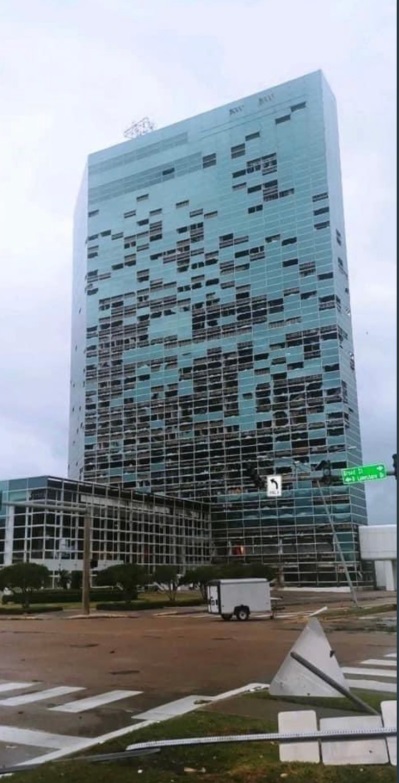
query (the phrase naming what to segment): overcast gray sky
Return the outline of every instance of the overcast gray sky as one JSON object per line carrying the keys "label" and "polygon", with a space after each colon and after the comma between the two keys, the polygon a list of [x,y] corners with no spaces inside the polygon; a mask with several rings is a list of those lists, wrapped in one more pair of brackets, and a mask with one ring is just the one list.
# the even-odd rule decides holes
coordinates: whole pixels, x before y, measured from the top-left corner
{"label": "overcast gray sky", "polygon": [[[0,223],[0,330],[1,352],[0,393],[0,479],[41,474],[66,475],[69,379],[72,213],[87,154],[123,140],[123,131],[133,121],[148,115],[159,127],[321,68],[336,95],[338,105],[355,348],[365,463],[383,461],[391,469],[391,455],[396,449],[396,289],[395,243],[396,161],[395,0],[137,0],[0,0]],[[384,523],[396,521],[395,482],[392,478],[368,486],[370,521]]]}

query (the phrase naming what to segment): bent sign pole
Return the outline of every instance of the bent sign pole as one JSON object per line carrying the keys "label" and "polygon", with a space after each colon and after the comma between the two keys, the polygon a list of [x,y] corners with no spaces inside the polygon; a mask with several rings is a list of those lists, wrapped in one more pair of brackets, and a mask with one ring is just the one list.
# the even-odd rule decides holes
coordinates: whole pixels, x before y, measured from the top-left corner
{"label": "bent sign pole", "polygon": [[[337,533],[334,526],[334,522],[323,492],[323,489],[319,480],[315,479],[326,515],[330,525],[334,544],[339,555],[346,579],[348,585],[351,593],[352,599],[357,608],[359,604],[355,590],[344,555],[341,546]],[[295,461],[294,464],[297,471],[297,476],[299,467],[304,468],[305,466],[301,463],[300,467]],[[312,473],[310,469],[304,471],[312,478]]]}

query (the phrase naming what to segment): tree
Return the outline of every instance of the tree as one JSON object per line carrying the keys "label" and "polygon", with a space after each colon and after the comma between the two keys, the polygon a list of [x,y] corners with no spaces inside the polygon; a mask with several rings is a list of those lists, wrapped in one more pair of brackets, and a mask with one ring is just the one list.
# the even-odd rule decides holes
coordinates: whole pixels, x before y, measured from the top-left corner
{"label": "tree", "polygon": [[143,584],[148,581],[147,575],[144,568],[140,565],[127,563],[112,566],[98,572],[96,582],[96,586],[117,586],[123,593],[127,608],[130,607],[131,603],[137,596],[137,592],[138,586]]}
{"label": "tree", "polygon": [[154,572],[152,576],[153,581],[157,584],[161,592],[165,593],[168,597],[171,603],[175,603],[177,590],[179,583],[179,578],[178,569],[172,565],[159,565]]}
{"label": "tree", "polygon": [[61,588],[62,589],[68,589],[70,585],[71,581],[71,574],[65,569],[60,569],[57,574],[57,586]]}
{"label": "tree", "polygon": [[[242,578],[265,578],[269,581],[273,580],[275,577],[275,573],[276,569],[268,564],[257,562],[251,563],[243,564],[242,569]],[[239,574],[237,578],[241,578]]]}
{"label": "tree", "polygon": [[21,603],[23,608],[28,610],[30,605],[30,600],[32,592],[39,589],[47,584],[50,579],[50,573],[46,566],[28,562],[7,566],[0,570],[0,589],[8,588],[15,594],[21,593]]}
{"label": "tree", "polygon": [[70,585],[72,590],[81,590],[82,586],[82,571],[72,571],[71,576],[71,580]]}
{"label": "tree", "polygon": [[180,580],[180,584],[193,584],[198,585],[203,599],[207,601],[207,595],[206,586],[209,581],[219,578],[219,567],[212,565],[199,566],[199,567],[187,570]]}
{"label": "tree", "polygon": [[207,593],[206,586],[208,582],[217,579],[263,578],[267,578],[270,582],[275,576],[274,569],[270,566],[264,563],[256,562],[247,564],[230,562],[226,563],[200,566],[196,568],[187,570],[180,580],[180,584],[196,584],[199,586],[203,599],[207,600]]}
{"label": "tree", "polygon": [[219,565],[218,568],[218,578],[234,579],[247,578],[265,578],[270,581],[275,578],[275,568],[267,564],[259,562],[247,563],[237,563],[231,562]]}

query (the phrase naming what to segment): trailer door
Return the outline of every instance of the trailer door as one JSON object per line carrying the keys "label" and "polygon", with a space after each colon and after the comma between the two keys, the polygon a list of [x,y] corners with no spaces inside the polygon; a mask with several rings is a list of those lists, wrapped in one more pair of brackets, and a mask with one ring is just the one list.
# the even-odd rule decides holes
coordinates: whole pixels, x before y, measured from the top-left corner
{"label": "trailer door", "polygon": [[219,614],[220,610],[219,603],[219,589],[218,585],[214,584],[207,585],[208,605],[208,612],[210,613]]}

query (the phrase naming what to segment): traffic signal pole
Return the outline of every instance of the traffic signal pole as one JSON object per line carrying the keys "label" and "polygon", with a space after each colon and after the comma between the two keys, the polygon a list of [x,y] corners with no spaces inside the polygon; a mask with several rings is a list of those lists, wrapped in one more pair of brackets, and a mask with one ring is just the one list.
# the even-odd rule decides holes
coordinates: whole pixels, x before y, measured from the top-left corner
{"label": "traffic signal pole", "polygon": [[[341,546],[330,509],[324,495],[322,485],[319,479],[315,477],[315,482],[319,492],[325,512],[331,528],[332,535],[334,546],[339,555],[353,602],[357,608],[359,605],[354,585]],[[251,480],[257,489],[265,489],[265,482],[259,475],[256,468],[256,464],[252,463],[247,463],[244,467],[245,473]],[[365,476],[365,478],[381,478],[385,476],[393,476],[397,481],[397,453],[392,455],[393,470],[387,472],[384,466],[365,466],[364,471],[368,467],[373,467],[382,468],[384,472],[381,476],[377,475]],[[323,460],[317,468],[322,470],[324,480],[327,484],[331,484],[332,478],[332,466],[330,460]],[[300,466],[305,469],[305,464],[292,460],[296,470]],[[304,473],[312,478],[312,472],[310,468]],[[364,480],[364,478],[354,478],[355,481]]]}
{"label": "traffic signal pole", "polygon": [[359,605],[354,585],[352,581],[346,561],[334,526],[334,522],[329,508],[323,493],[322,487],[320,481],[316,478],[316,483],[320,493],[325,511],[330,524],[334,543],[339,555],[345,574],[348,585],[351,593],[352,599],[357,608]]}
{"label": "traffic signal pole", "polygon": [[[323,488],[319,479],[315,478],[316,485],[319,491],[323,506],[331,528],[332,535],[334,546],[339,555],[346,579],[351,595],[354,604],[357,608],[359,605],[355,589],[339,540],[334,524],[334,521],[329,507],[323,492]],[[323,471],[324,476],[326,479],[330,483],[332,476],[330,461],[323,461],[319,466]],[[305,470],[306,475],[312,478],[312,473],[310,467],[309,470]],[[297,477],[298,473],[299,464],[294,461],[294,465],[297,470]],[[300,467],[305,468],[304,464],[300,462]]]}

